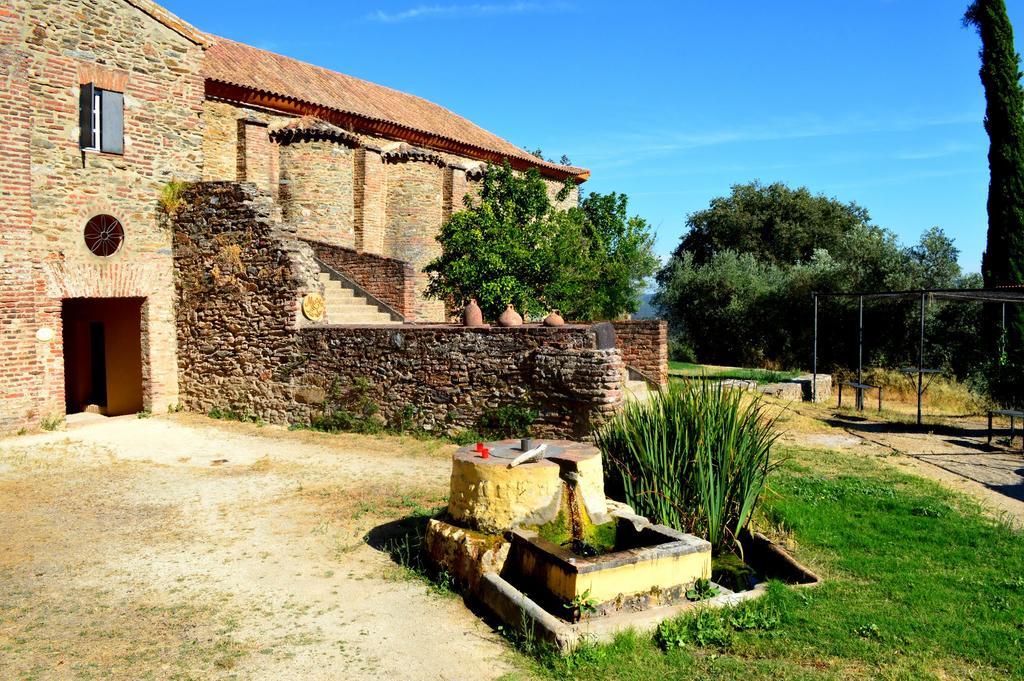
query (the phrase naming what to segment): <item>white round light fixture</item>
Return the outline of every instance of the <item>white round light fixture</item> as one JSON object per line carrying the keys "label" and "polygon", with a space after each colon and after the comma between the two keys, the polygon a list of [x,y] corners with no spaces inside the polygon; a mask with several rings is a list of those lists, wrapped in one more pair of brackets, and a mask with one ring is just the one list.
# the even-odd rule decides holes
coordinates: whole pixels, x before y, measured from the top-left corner
{"label": "white round light fixture", "polygon": [[54,337],[54,332],[52,328],[46,327],[42,327],[37,330],[36,335],[37,340],[43,342],[47,342],[51,341]]}

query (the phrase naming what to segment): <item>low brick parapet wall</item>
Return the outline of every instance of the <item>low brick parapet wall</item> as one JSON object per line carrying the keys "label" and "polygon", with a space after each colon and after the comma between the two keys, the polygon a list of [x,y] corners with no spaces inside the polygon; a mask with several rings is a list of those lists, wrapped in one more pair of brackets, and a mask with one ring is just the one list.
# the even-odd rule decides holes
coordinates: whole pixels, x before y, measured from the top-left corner
{"label": "low brick parapet wall", "polygon": [[410,263],[398,259],[366,253],[310,239],[303,239],[313,250],[317,258],[353,281],[374,297],[392,308],[408,320],[415,315],[414,268]]}
{"label": "low brick parapet wall", "polygon": [[627,367],[635,370],[651,381],[663,386],[668,384],[668,325],[664,320],[624,320],[611,322],[615,332],[615,346],[621,352],[623,360]]}

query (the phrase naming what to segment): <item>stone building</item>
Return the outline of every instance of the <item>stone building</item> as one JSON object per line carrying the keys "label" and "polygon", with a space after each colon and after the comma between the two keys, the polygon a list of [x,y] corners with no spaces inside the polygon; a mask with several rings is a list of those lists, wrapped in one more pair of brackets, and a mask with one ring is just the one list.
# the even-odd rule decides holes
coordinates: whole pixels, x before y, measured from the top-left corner
{"label": "stone building", "polygon": [[[441,303],[424,298],[423,265],[439,253],[435,233],[479,181],[487,164],[507,162],[517,169],[537,168],[554,196],[567,181],[573,189],[565,202],[577,201],[576,186],[589,177],[585,169],[546,162],[435,104],[404,93],[201,32],[148,0],[10,0],[0,10],[0,62],[5,86],[0,109],[0,432],[29,427],[86,409],[115,415],[182,405],[202,410],[220,399],[282,420],[307,416],[318,400],[294,400],[337,376],[306,376],[288,366],[335,341],[301,335],[311,327],[366,328],[368,336],[347,346],[372,345],[382,326],[397,325],[414,335],[447,317]],[[431,336],[431,354],[445,355],[449,340],[469,349],[480,345],[442,330]],[[307,319],[299,311],[311,294],[321,295],[325,314]],[[553,346],[574,350],[599,343],[579,340],[579,328]],[[209,306],[229,290],[239,317]],[[178,183],[186,183],[189,203],[178,215]],[[204,363],[227,356],[231,367],[211,367]],[[359,364],[394,390],[390,377]],[[241,224],[248,225],[249,241],[240,242]],[[323,373],[340,370],[314,361]],[[609,367],[622,360],[613,348]],[[273,357],[254,357],[271,346]]]}

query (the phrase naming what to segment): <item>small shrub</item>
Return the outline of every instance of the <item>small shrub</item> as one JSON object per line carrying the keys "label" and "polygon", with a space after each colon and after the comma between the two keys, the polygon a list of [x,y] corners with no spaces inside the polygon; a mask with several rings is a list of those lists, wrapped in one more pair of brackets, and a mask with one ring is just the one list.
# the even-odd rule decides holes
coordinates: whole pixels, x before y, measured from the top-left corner
{"label": "small shrub", "polygon": [[690,589],[687,590],[685,595],[688,600],[695,601],[706,600],[714,597],[720,594],[721,590],[711,584],[710,580],[702,578],[698,578]]}
{"label": "small shrub", "polygon": [[693,363],[697,361],[696,353],[690,343],[683,338],[677,336],[670,339],[668,349],[670,361]]}
{"label": "small shrub", "polygon": [[64,417],[58,414],[54,414],[52,415],[46,416],[41,419],[40,424],[41,429],[45,431],[54,431],[60,428],[64,421]]}
{"label": "small shrub", "polygon": [[137,413],[137,419],[146,419],[152,417],[152,412],[148,410],[142,410]]}
{"label": "small shrub", "polygon": [[161,188],[158,200],[161,207],[168,216],[173,217],[176,215],[182,204],[182,195],[184,191],[190,184],[172,179]]}
{"label": "small shrub", "polygon": [[538,412],[527,406],[519,404],[508,404],[497,408],[486,410],[479,420],[479,430],[489,438],[512,438],[525,436],[530,434],[530,427],[537,418]]}

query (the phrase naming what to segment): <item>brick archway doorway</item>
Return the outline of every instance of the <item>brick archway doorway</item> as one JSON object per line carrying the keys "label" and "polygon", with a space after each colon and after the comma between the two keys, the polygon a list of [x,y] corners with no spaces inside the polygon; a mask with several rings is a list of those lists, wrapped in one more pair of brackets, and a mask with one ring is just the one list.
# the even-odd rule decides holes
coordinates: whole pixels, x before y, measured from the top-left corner
{"label": "brick archway doorway", "polygon": [[73,298],[62,301],[62,318],[66,413],[71,414],[86,411],[102,413],[111,416],[135,413],[143,410],[143,380],[141,339],[143,298]]}

